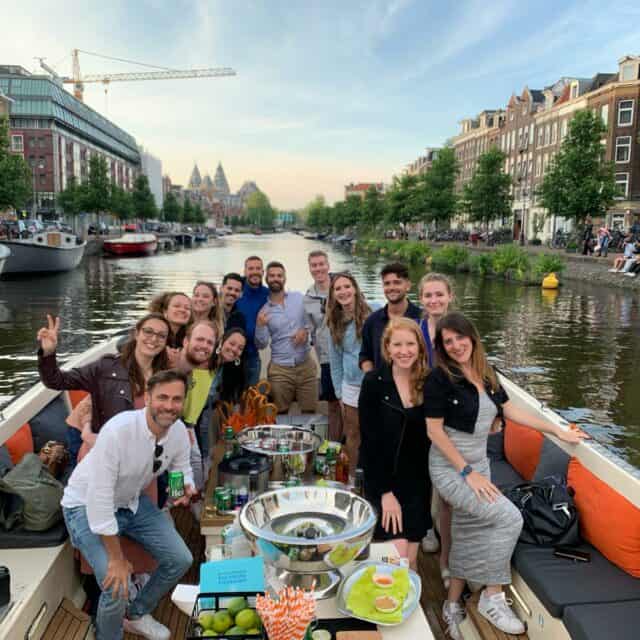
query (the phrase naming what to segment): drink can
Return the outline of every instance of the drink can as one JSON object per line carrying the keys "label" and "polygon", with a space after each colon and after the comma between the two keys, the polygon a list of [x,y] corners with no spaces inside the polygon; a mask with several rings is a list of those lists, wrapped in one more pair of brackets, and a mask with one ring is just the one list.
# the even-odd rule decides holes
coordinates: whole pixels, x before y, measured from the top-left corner
{"label": "drink can", "polygon": [[277,452],[280,453],[288,453],[290,449],[288,440],[284,439],[280,439],[277,443]]}
{"label": "drink can", "polygon": [[238,489],[235,496],[235,508],[242,508],[248,501],[248,492],[247,488],[243,486]]}
{"label": "drink can", "polygon": [[232,511],[234,507],[234,497],[232,488],[226,488],[223,497],[223,511]]}
{"label": "drink can", "polygon": [[219,511],[223,510],[222,500],[225,489],[223,486],[217,486],[214,491],[214,504],[217,510]]}
{"label": "drink can", "polygon": [[233,427],[229,426],[225,427],[224,438],[226,440],[233,440],[235,436],[234,432]]}
{"label": "drink can", "polygon": [[289,488],[299,486],[300,484],[300,480],[296,477],[291,477],[285,481],[284,486]]}
{"label": "drink can", "polygon": [[179,498],[184,496],[184,479],[183,472],[177,471],[170,471],[168,474],[168,492],[170,498]]}

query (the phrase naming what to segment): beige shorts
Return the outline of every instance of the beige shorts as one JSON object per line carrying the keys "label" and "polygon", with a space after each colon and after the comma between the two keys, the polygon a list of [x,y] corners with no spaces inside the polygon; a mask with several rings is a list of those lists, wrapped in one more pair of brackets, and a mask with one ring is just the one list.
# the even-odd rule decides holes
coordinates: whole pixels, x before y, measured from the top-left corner
{"label": "beige shorts", "polygon": [[281,366],[271,362],[268,367],[268,379],[271,385],[271,394],[274,402],[277,406],[280,414],[288,411],[291,404],[296,400],[302,412],[316,413],[319,391],[317,366],[310,354],[302,364],[289,367]]}

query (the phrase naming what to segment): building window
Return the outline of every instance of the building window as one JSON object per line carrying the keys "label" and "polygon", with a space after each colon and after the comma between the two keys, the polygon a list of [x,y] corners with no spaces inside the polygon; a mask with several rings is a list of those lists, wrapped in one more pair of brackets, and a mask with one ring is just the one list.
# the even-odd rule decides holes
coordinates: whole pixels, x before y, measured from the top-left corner
{"label": "building window", "polygon": [[41,174],[39,177],[39,181],[40,185],[45,185],[46,183],[46,176],[45,174]]}
{"label": "building window", "polygon": [[531,124],[529,132],[529,144],[532,145],[533,145],[534,142],[535,126],[534,124]]}
{"label": "building window", "polygon": [[22,153],[24,150],[24,141],[22,135],[11,135],[11,148],[12,152],[18,153]]}
{"label": "building window", "polygon": [[557,122],[554,122],[551,129],[551,141],[550,139],[551,144],[555,144],[557,136]]}
{"label": "building window", "polygon": [[548,123],[545,127],[544,132],[544,145],[546,146],[550,144],[550,134],[551,128],[549,124]]}
{"label": "building window", "polygon": [[601,118],[602,122],[605,127],[608,127],[608,121],[609,105],[607,104],[603,104],[601,108]]}
{"label": "building window", "polygon": [[541,158],[539,155],[535,160],[535,176],[538,177],[541,175]]}
{"label": "building window", "polygon": [[40,157],[38,161],[38,165],[37,165],[39,169],[44,169],[45,167],[45,159],[44,157]]}
{"label": "building window", "polygon": [[578,97],[579,91],[579,87],[578,83],[575,83],[571,85],[570,95],[570,99],[574,99]]}
{"label": "building window", "polygon": [[628,197],[629,177],[629,173],[615,173],[615,179],[617,192],[616,199],[625,199]]}
{"label": "building window", "polygon": [[541,126],[538,130],[538,138],[537,145],[538,147],[542,147],[543,145],[544,127]]}
{"label": "building window", "polygon": [[621,136],[616,138],[616,142],[615,161],[618,163],[624,163],[629,162],[630,158],[631,144],[631,136]]}
{"label": "building window", "polygon": [[638,78],[637,73],[637,64],[627,64],[622,66],[621,73],[621,81],[629,81],[634,80]]}
{"label": "building window", "polygon": [[631,126],[633,119],[633,100],[621,100],[618,105],[618,126]]}
{"label": "building window", "polygon": [[561,122],[561,128],[560,132],[561,140],[562,140],[566,137],[568,128],[568,121],[569,120],[565,119]]}

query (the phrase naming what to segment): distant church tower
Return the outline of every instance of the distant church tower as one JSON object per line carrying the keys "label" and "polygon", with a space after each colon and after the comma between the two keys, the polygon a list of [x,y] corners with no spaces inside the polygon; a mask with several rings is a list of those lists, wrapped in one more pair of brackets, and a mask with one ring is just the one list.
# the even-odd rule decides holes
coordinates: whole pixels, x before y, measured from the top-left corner
{"label": "distant church tower", "polygon": [[223,169],[221,163],[218,164],[214,178],[214,185],[217,192],[222,195],[229,195],[230,191],[228,183]]}
{"label": "distant church tower", "polygon": [[199,190],[202,184],[202,179],[197,164],[195,164],[193,169],[191,175],[188,186],[188,188],[192,190]]}

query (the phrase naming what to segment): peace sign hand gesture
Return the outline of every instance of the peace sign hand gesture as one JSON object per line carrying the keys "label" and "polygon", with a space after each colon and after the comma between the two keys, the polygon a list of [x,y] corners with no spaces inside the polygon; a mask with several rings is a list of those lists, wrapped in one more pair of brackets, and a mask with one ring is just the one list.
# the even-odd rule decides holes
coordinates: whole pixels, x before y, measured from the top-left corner
{"label": "peace sign hand gesture", "polygon": [[41,345],[44,355],[47,356],[55,353],[57,347],[60,324],[60,318],[51,316],[52,315],[47,314],[47,322],[48,326],[42,328],[38,331],[37,338]]}

